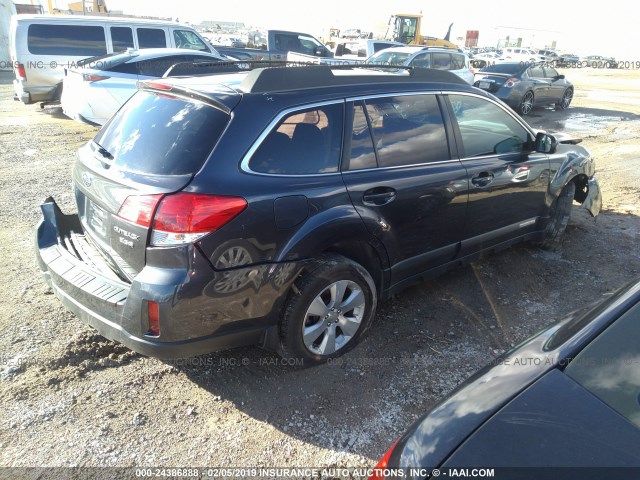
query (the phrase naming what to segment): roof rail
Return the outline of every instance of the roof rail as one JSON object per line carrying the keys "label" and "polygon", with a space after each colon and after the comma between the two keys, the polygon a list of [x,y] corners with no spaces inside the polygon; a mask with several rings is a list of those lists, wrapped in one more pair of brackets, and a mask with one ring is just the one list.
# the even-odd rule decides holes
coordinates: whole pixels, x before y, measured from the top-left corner
{"label": "roof rail", "polygon": [[[394,65],[387,67],[379,65],[363,65],[359,64],[347,65],[306,65],[288,69],[288,64],[283,68],[257,68],[249,72],[240,85],[240,89],[247,93],[261,93],[321,87],[366,84],[391,83],[425,82],[434,83],[452,83],[462,85],[468,84],[456,75],[448,71]],[[387,69],[408,71],[409,75],[394,74],[384,75],[334,75],[332,70],[363,70],[365,69],[381,71]]]}

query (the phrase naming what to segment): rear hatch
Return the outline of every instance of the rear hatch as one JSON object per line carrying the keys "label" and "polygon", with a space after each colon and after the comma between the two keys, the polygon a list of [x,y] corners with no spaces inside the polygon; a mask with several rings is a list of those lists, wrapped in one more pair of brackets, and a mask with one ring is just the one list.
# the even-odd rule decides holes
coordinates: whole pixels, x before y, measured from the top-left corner
{"label": "rear hatch", "polygon": [[137,92],[103,128],[93,140],[79,150],[73,173],[73,183],[79,216],[87,237],[101,253],[120,277],[130,281],[145,266],[145,251],[150,242],[154,214],[166,195],[183,189],[206,161],[229,121],[229,111],[196,99],[173,95],[168,92],[141,91]]}

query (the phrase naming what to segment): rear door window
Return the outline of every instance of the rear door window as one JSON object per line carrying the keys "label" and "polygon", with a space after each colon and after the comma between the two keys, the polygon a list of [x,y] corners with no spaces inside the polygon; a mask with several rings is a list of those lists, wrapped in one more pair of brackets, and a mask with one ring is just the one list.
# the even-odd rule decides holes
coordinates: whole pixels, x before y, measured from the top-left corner
{"label": "rear door window", "polygon": [[407,95],[394,97],[373,99],[365,101],[365,109],[377,155],[379,167],[399,166],[421,164],[449,160],[450,156],[443,118],[435,95]]}
{"label": "rear door window", "polygon": [[29,52],[33,54],[48,55],[82,56],[87,57],[103,55],[107,53],[105,34],[103,26],[71,25],[31,24],[28,28],[27,40]]}
{"label": "rear door window", "polygon": [[438,53],[434,52],[432,55],[432,68],[444,70],[451,70],[451,55],[448,53]]}
{"label": "rear door window", "polygon": [[112,155],[114,166],[126,171],[148,174],[163,175],[195,174],[202,167],[221,135],[229,120],[229,115],[209,105],[197,101],[144,91],[139,91],[120,109],[95,137],[94,141]]}
{"label": "rear door window", "polygon": [[354,170],[374,168],[377,167],[377,162],[371,132],[365,111],[362,103],[354,104],[352,124],[352,131],[350,147],[350,154],[347,160],[343,167],[344,170]]}
{"label": "rear door window", "polygon": [[534,66],[536,67],[531,67],[528,72],[528,76],[532,78],[544,78],[545,76],[543,69],[541,66]]}
{"label": "rear door window", "polygon": [[343,103],[338,103],[309,109],[295,111],[285,116],[268,135],[253,154],[249,163],[250,169],[256,172],[272,174],[293,175],[323,174],[338,172],[342,140],[343,120]]}
{"label": "rear door window", "polygon": [[110,27],[110,31],[113,49],[113,53],[124,51],[128,48],[134,48],[133,33],[131,27]]}
{"label": "rear door window", "polygon": [[551,67],[544,67],[544,70],[546,78],[551,78],[555,79],[559,77],[558,71]]}
{"label": "rear door window", "polygon": [[417,55],[411,62],[411,66],[427,68],[430,68],[431,64],[431,54],[429,53],[424,53]]}
{"label": "rear door window", "polygon": [[452,54],[451,57],[451,69],[454,70],[458,70],[463,69],[466,67],[465,56],[463,55],[456,54]]}
{"label": "rear door window", "polygon": [[163,29],[153,28],[137,28],[138,48],[166,48],[167,46],[165,31]]}

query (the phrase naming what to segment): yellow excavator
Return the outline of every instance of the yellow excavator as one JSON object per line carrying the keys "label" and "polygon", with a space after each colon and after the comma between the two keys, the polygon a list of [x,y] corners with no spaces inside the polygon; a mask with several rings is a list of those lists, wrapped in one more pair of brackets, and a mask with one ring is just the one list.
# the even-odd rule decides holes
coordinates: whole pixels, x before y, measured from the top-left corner
{"label": "yellow excavator", "polygon": [[395,14],[390,17],[387,32],[385,39],[412,45],[439,46],[447,48],[458,48],[457,45],[449,40],[451,29],[453,24],[450,25],[447,33],[443,39],[434,37],[424,36],[421,33],[421,27],[422,15],[406,14]]}

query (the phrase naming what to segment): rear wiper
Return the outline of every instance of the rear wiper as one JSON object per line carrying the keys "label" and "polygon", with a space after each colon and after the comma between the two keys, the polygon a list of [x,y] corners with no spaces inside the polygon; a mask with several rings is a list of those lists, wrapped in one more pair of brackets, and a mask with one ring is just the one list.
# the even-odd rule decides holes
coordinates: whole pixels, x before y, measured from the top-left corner
{"label": "rear wiper", "polygon": [[107,150],[99,144],[98,143],[94,141],[93,143],[97,148],[96,150],[105,158],[110,159],[108,160],[113,160],[113,155]]}

